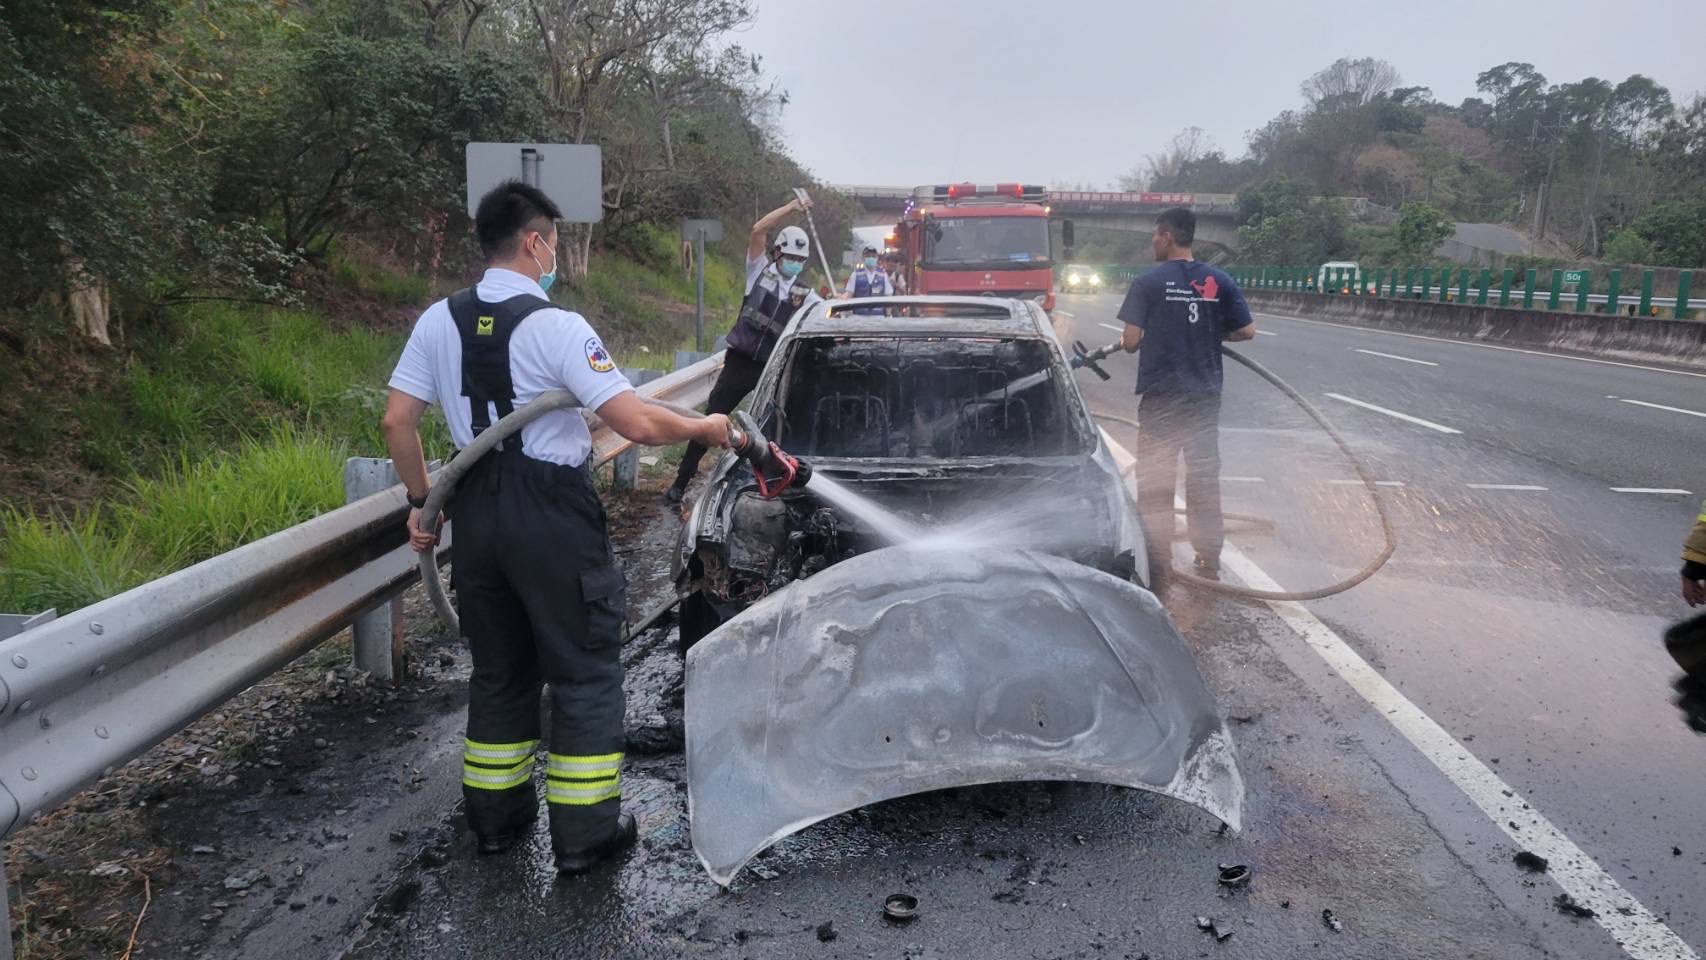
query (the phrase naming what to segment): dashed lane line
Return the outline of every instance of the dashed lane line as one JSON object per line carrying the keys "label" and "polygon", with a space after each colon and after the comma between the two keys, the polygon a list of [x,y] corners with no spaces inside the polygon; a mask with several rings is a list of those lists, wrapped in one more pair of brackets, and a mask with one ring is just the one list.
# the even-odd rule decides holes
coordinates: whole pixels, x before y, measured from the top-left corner
{"label": "dashed lane line", "polygon": [[1620,402],[1633,405],[1688,415],[1702,418],[1706,418],[1706,412],[1692,410],[1643,401],[1624,398],[1616,398]]}
{"label": "dashed lane line", "polygon": [[1278,336],[1278,334],[1272,331],[1259,329],[1254,332],[1258,335],[1267,336]]}
{"label": "dashed lane line", "polygon": [[1123,332],[1123,328],[1113,325],[1105,323],[1098,323],[1097,325],[1105,329],[1116,332]]}
{"label": "dashed lane line", "polygon": [[1465,486],[1471,489],[1484,490],[1511,491],[1548,491],[1548,487],[1536,485],[1489,483],[1466,483]]}
{"label": "dashed lane line", "polygon": [[1397,419],[1424,427],[1445,434],[1461,434],[1460,430],[1411,415],[1392,410],[1378,405],[1336,393],[1326,393],[1328,397]]}
{"label": "dashed lane line", "polygon": [[[1264,601],[1297,636],[1444,775],[1516,845],[1550,861],[1549,876],[1579,904],[1594,911],[1593,918],[1632,960],[1701,960],[1698,954],[1660,919],[1638,901],[1584,851],[1427,714],[1408,699],[1301,602]],[[1221,565],[1251,588],[1278,592],[1283,588],[1231,542],[1226,542]],[[1122,471],[1133,461],[1131,455],[1103,431],[1103,435]]]}
{"label": "dashed lane line", "polygon": [[1692,495],[1692,491],[1678,488],[1652,488],[1630,487],[1610,487],[1612,492],[1631,494],[1680,495]]}
{"label": "dashed lane line", "polygon": [[[1333,479],[1328,482],[1335,485],[1352,485],[1359,486],[1364,485],[1364,481],[1360,479]],[[1404,481],[1389,480],[1378,480],[1374,482],[1376,486],[1389,487],[1405,487]]]}
{"label": "dashed lane line", "polygon": [[1393,354],[1359,348],[1352,348],[1354,352],[1420,365],[1435,367],[1440,365],[1435,362],[1416,359]]}

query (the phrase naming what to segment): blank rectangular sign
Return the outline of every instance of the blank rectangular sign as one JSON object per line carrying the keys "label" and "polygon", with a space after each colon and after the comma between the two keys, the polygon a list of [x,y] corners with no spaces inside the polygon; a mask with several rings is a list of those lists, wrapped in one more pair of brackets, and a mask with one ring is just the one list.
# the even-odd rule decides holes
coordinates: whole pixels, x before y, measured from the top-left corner
{"label": "blank rectangular sign", "polygon": [[502,183],[514,179],[538,187],[561,209],[564,222],[592,223],[601,221],[603,215],[601,146],[586,144],[468,143],[466,150],[467,172],[467,208],[470,216],[474,216],[480,197]]}
{"label": "blank rectangular sign", "polygon": [[722,240],[723,234],[723,226],[720,220],[710,219],[682,219],[681,224],[682,236],[684,240],[692,242],[700,231],[704,231],[704,240],[709,243]]}

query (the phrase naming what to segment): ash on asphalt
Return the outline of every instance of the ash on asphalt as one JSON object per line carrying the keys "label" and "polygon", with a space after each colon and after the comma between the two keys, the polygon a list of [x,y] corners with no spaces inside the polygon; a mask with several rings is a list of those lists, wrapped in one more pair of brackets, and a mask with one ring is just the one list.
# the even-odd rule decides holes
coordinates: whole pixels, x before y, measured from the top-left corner
{"label": "ash on asphalt", "polygon": [[[1192,807],[1139,791],[1077,783],[998,784],[908,797],[840,815],[787,838],[760,856],[724,892],[707,878],[691,851],[682,756],[671,749],[635,751],[624,772],[625,804],[640,821],[641,841],[624,861],[582,877],[559,882],[544,829],[506,856],[479,858],[450,815],[434,831],[430,854],[396,878],[394,896],[345,955],[366,960],[522,954],[543,957],[735,957],[1182,956],[1239,946],[1253,955],[1514,958],[1544,956],[1528,923],[1506,909],[1388,779],[1354,734],[1310,695],[1261,638],[1275,627],[1241,606],[1184,597],[1171,608],[1225,714],[1243,718],[1235,732],[1249,792],[1245,832],[1224,836],[1215,820]],[[678,724],[680,667],[672,629],[631,640],[629,729]],[[624,553],[636,595],[658,588],[638,571],[664,572],[678,520],[660,513],[640,548]],[[905,926],[884,919],[884,900],[899,891],[918,897],[927,909]],[[1206,914],[1238,934],[1222,948],[1205,942],[1193,919]],[[1248,864],[1254,880],[1229,888],[1218,881],[1220,864]],[[1323,910],[1342,921],[1342,933],[1323,926]],[[448,761],[436,775],[454,778]]]}

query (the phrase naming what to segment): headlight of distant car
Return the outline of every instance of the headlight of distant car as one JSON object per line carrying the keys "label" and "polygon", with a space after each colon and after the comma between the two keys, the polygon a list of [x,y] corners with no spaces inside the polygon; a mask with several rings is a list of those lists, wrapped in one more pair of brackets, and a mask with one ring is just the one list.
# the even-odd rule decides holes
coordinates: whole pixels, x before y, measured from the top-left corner
{"label": "headlight of distant car", "polygon": [[1077,273],[1068,274],[1067,280],[1068,284],[1077,285],[1080,281],[1080,277]]}
{"label": "headlight of distant car", "polygon": [[1102,278],[1098,275],[1092,274],[1089,279],[1090,284],[1094,286],[1100,286],[1103,282]]}

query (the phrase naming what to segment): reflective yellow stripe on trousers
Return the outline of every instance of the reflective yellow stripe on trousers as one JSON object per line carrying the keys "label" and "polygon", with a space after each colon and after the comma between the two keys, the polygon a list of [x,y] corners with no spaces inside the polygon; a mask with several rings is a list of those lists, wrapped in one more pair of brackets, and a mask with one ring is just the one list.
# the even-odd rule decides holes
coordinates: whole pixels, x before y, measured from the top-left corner
{"label": "reflective yellow stripe on trousers", "polygon": [[623,756],[619,753],[585,756],[553,754],[548,754],[547,779],[547,800],[552,803],[571,805],[591,805],[621,796],[619,767]]}
{"label": "reflective yellow stripe on trousers", "polygon": [[494,744],[465,740],[463,784],[474,789],[505,790],[524,785],[529,782],[535,763],[534,752],[538,744],[538,740],[501,744]]}

